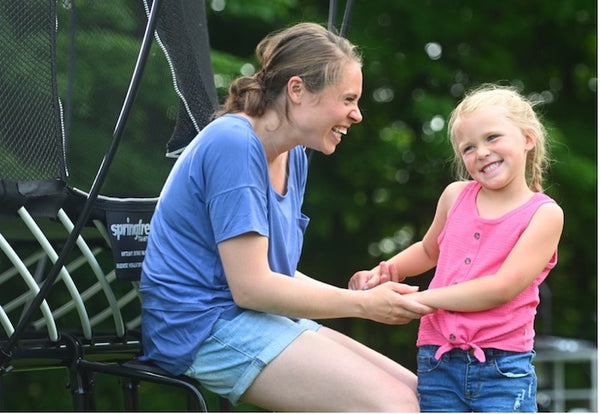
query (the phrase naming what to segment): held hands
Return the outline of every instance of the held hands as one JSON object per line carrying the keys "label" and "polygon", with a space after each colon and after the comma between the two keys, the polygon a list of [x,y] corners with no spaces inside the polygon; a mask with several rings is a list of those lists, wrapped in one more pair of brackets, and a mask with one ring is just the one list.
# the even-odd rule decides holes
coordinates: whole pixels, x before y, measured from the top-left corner
{"label": "held hands", "polygon": [[401,282],[406,278],[400,275],[396,267],[390,262],[383,261],[377,266],[369,271],[365,270],[356,272],[349,281],[349,289],[356,290],[367,290],[384,283],[388,281],[397,282]]}
{"label": "held hands", "polygon": [[388,281],[364,292],[366,298],[364,302],[365,308],[365,317],[374,321],[389,324],[406,324],[413,320],[421,317],[426,314],[434,312],[435,309],[420,303],[410,298],[411,294],[417,292],[418,287]]}
{"label": "held hands", "polygon": [[405,277],[399,275],[397,268],[390,262],[382,261],[378,266],[369,271],[360,271],[355,273],[349,281],[349,290],[363,290],[373,301],[365,301],[371,305],[366,310],[366,317],[375,321],[388,324],[405,324],[426,314],[434,312],[435,309],[417,302],[411,296],[418,291],[418,287],[398,283],[403,281]]}

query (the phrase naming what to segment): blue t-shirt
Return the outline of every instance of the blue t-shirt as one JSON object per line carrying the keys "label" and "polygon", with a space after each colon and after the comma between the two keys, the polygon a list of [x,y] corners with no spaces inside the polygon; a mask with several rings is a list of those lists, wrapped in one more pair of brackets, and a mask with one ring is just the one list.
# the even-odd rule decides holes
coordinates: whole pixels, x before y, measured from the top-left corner
{"label": "blue t-shirt", "polygon": [[301,211],[307,175],[307,160],[303,147],[295,147],[289,153],[287,192],[283,196],[272,189],[264,149],[247,119],[233,114],[227,114],[211,122],[188,146],[176,162],[161,193],[151,224],[146,255],[143,263],[140,290],[142,297],[142,326],[144,359],[150,359],[174,374],[182,374],[191,364],[201,343],[208,336],[213,325],[220,316],[231,318],[241,311],[233,301],[217,248],[217,243],[252,231],[269,238],[268,260],[272,270],[293,277],[300,257],[304,233],[309,220]]}

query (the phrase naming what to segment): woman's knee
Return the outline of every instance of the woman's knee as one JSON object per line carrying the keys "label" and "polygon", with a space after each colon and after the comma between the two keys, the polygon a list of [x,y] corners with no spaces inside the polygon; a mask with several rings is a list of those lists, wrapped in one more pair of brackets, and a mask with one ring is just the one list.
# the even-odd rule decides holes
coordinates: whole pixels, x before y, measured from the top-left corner
{"label": "woman's knee", "polygon": [[415,391],[405,384],[401,382],[397,382],[397,383],[382,387],[380,387],[377,393],[369,396],[371,401],[372,407],[365,411],[390,412],[419,412],[419,403]]}

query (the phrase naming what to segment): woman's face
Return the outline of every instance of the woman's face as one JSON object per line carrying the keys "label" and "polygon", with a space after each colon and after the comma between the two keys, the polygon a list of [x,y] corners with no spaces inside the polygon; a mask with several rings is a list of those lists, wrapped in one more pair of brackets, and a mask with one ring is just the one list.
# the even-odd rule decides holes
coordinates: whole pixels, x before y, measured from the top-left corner
{"label": "woman's face", "polygon": [[299,144],[326,154],[334,153],[336,147],[347,133],[350,126],[355,123],[361,122],[362,116],[358,104],[362,91],[362,75],[361,66],[356,62],[352,61],[341,68],[339,81],[337,84],[328,86],[316,94],[306,92],[293,114],[295,126],[300,130],[298,136]]}

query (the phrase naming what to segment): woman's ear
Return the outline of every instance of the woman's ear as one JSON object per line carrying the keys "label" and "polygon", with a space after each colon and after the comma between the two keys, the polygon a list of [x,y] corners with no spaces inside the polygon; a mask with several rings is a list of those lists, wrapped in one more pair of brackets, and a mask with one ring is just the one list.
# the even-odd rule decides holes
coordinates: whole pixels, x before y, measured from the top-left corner
{"label": "woman's ear", "polygon": [[301,101],[304,90],[304,84],[302,78],[298,76],[293,76],[288,80],[287,87],[287,92],[290,100],[295,103],[299,103]]}

